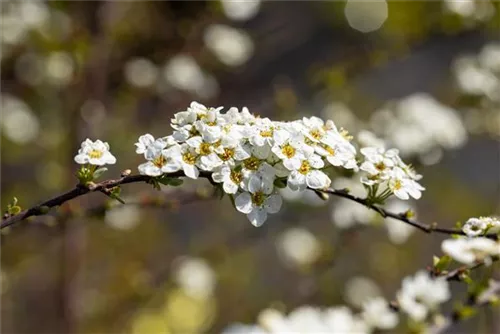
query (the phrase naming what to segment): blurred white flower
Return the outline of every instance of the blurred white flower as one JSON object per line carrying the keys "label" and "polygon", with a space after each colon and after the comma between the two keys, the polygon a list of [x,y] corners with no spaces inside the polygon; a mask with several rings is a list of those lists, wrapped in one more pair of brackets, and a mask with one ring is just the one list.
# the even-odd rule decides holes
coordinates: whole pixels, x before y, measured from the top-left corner
{"label": "blurred white flower", "polygon": [[132,205],[118,205],[120,206],[113,207],[107,210],[105,214],[105,221],[109,226],[119,230],[130,230],[134,228],[139,223],[140,217],[140,210],[136,206]]}
{"label": "blurred white flower", "polygon": [[345,285],[344,294],[344,299],[351,305],[359,308],[366,302],[370,300],[381,296],[382,294],[379,288],[375,282],[371,279],[366,277],[356,276],[349,279]]}
{"label": "blurred white flower", "polygon": [[254,17],[258,12],[260,8],[261,2],[260,0],[221,0],[222,8],[226,16],[230,19],[236,21],[243,21],[248,20]]}
{"label": "blurred white flower", "polygon": [[301,228],[289,228],[282,233],[277,242],[277,246],[279,253],[283,258],[286,263],[295,266],[300,266],[310,264],[316,260],[320,253],[320,246],[318,240],[312,233],[305,229]]}
{"label": "blurred white flower", "polygon": [[19,3],[19,19],[30,27],[34,28],[38,28],[47,22],[50,16],[50,11],[46,4],[42,1],[23,1]]}
{"label": "blurred white flower", "polygon": [[125,64],[124,73],[126,79],[129,84],[133,86],[143,88],[152,86],[156,81],[158,74],[158,70],[156,66],[153,62],[148,59],[144,58],[135,58],[130,60]]}
{"label": "blurred white flower", "polygon": [[51,83],[57,85],[64,85],[68,84],[71,80],[75,69],[74,68],[75,65],[73,60],[69,54],[65,52],[53,52],[47,57],[45,67],[47,80]]}
{"label": "blurred white flower", "polygon": [[344,334],[345,333],[356,333],[360,334],[370,332],[366,325],[359,316],[353,315],[351,310],[345,306],[341,306],[337,307],[328,308],[324,313],[324,318],[328,329],[327,332],[330,333]]}
{"label": "blurred white flower", "polygon": [[222,330],[221,334],[265,334],[268,332],[256,325],[249,325],[238,323],[233,323],[228,326],[224,329]]}
{"label": "blurred white flower", "polygon": [[[332,210],[331,215],[333,222],[338,228],[348,228],[358,224],[367,225],[371,223],[376,216],[375,212],[360,204],[348,199],[339,198],[335,200]],[[363,186],[357,180],[338,177],[333,180],[332,187],[335,189],[348,189],[351,194],[358,197],[362,197],[366,196],[366,192]]]}
{"label": "blurred white flower", "polygon": [[205,45],[214,53],[221,62],[229,66],[236,67],[245,64],[253,53],[254,47],[253,42],[246,32],[225,25],[217,24],[211,24],[206,30],[204,36]]}
{"label": "blurred white flower", "polygon": [[358,120],[356,116],[348,107],[348,106],[341,102],[331,102],[324,107],[321,113],[324,119],[333,120],[336,125],[340,127],[351,129],[353,132],[360,124],[361,120]]}
{"label": "blurred white flower", "polygon": [[431,278],[427,272],[421,269],[415,276],[407,277],[403,280],[401,289],[397,294],[397,298],[402,311],[408,314],[414,321],[422,321],[426,318],[430,311],[436,310],[440,304],[446,302],[450,297],[450,291],[448,283],[444,278]]}
{"label": "blurred white flower", "polygon": [[357,136],[357,140],[361,146],[367,147],[367,146],[380,148],[385,149],[387,145],[386,144],[384,140],[376,136],[373,132],[365,130],[363,130],[359,132]]}
{"label": "blurred white flower", "polygon": [[475,0],[445,0],[444,2],[445,8],[449,11],[457,14],[461,16],[468,17],[473,15],[476,9],[476,7]]}
{"label": "blurred white flower", "polygon": [[440,148],[449,149],[454,149],[462,147],[467,139],[467,133],[463,123],[456,111],[438,102],[430,95],[423,93],[415,93],[401,100],[395,104],[390,104],[374,113],[371,119],[371,123],[373,127],[382,137],[388,141],[388,145],[399,149],[402,156],[409,156],[416,155],[424,158],[428,153]]}
{"label": "blurred white flower", "polygon": [[35,140],[38,136],[40,128],[39,120],[26,103],[19,99],[13,96],[5,94],[1,94],[1,117],[2,133],[10,140],[18,144],[25,144]]}
{"label": "blurred white flower", "polygon": [[211,296],[215,287],[216,279],[213,269],[208,265],[206,261],[200,258],[183,257],[179,259],[174,263],[175,271],[175,279],[178,285],[189,295],[194,298],[205,299]]}
{"label": "blurred white flower", "polygon": [[491,43],[484,46],[478,56],[478,60],[480,65],[484,68],[488,69],[494,72],[498,72],[500,75],[500,43]]}
{"label": "blurred white flower", "polygon": [[352,28],[364,33],[366,33],[378,30],[384,23],[388,17],[388,3],[384,0],[366,1],[348,0],[345,6],[344,13],[349,24]]}
{"label": "blurred white flower", "polygon": [[[392,218],[385,218],[384,221],[386,227],[388,231],[390,241],[395,244],[400,244],[405,243],[411,234],[413,234],[416,229],[413,226]],[[415,215],[415,209],[407,202],[395,199],[390,199],[386,204],[386,209],[392,212],[403,213],[411,209]]]}
{"label": "blurred white flower", "polygon": [[489,70],[479,67],[474,58],[467,56],[462,56],[455,60],[453,67],[454,74],[459,87],[464,93],[474,95],[484,95],[493,98],[494,95],[498,93],[500,85],[499,79],[494,76]]}
{"label": "blurred white flower", "polygon": [[218,93],[218,85],[216,80],[211,76],[204,73],[197,63],[194,58],[188,55],[178,55],[171,58],[166,64],[163,70],[163,75],[166,81],[173,86],[178,89],[190,92],[204,98],[209,98]]}
{"label": "blurred white flower", "polygon": [[367,301],[363,305],[363,311],[361,316],[365,323],[368,327],[377,329],[386,330],[394,328],[398,323],[399,320],[396,312],[390,309],[389,304],[383,297],[378,297]]}
{"label": "blurred white flower", "polygon": [[441,247],[442,251],[457,261],[466,264],[472,264],[477,261],[487,260],[493,256],[497,256],[500,255],[500,243],[484,237],[478,237],[474,238],[447,239],[443,241]]}

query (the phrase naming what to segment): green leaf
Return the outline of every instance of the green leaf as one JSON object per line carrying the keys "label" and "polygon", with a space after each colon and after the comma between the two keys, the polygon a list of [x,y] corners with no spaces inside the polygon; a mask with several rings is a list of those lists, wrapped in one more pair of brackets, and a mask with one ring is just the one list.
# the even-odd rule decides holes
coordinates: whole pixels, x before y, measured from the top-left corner
{"label": "green leaf", "polygon": [[274,186],[281,189],[286,187],[287,185],[285,180],[283,179],[276,178],[274,182]]}
{"label": "green leaf", "polygon": [[169,185],[176,187],[182,185],[184,181],[182,179],[176,178],[171,178],[169,182]]}
{"label": "green leaf", "polygon": [[440,258],[435,256],[434,256],[433,260],[434,264],[434,268],[439,272],[446,270],[451,263],[452,262],[452,258],[450,256],[446,255],[445,255]]}
{"label": "green leaf", "polygon": [[99,178],[102,174],[108,170],[106,167],[100,167],[102,168],[98,168],[93,174],[93,178],[95,179]]}

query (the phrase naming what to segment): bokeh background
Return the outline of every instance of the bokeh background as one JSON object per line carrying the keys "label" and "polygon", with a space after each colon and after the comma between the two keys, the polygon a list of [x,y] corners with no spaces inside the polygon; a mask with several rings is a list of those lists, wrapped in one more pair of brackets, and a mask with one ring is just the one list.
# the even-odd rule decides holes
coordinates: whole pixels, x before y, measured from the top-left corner
{"label": "bokeh background", "polygon": [[[24,208],[76,185],[74,156],[83,138],[107,140],[118,161],[105,176],[116,179],[128,167],[134,172],[141,161],[133,146],[140,134],[169,135],[169,118],[195,100],[210,106],[247,106],[253,113],[283,121],[311,115],[327,118],[348,129],[360,142],[373,143],[379,138],[395,148],[424,175],[425,196],[417,203],[390,202],[388,208],[401,212],[412,206],[421,221],[450,227],[472,216],[499,214],[500,62],[500,3],[488,0],[404,1],[221,1],[1,1],[1,202],[3,210],[15,195]],[[58,211],[1,232],[1,328],[3,333],[181,333],[218,332],[234,323],[254,323],[260,311],[271,306],[286,313],[299,305],[331,306],[346,304],[356,309],[367,296],[381,295],[392,300],[402,278],[430,264],[433,254],[439,254],[440,235],[429,236],[393,221],[384,221],[355,204],[333,198],[325,202],[309,193],[300,196],[286,191],[284,208],[258,229],[250,225],[245,216],[234,211],[228,199],[213,198],[208,182],[201,180],[156,192],[143,183],[123,186],[122,197],[131,204],[119,207],[100,194],[93,194],[64,205]],[[461,326],[462,331],[500,332],[498,312],[486,312]],[[356,179],[337,178],[334,186],[356,188]],[[464,295],[457,285],[457,297]]]}

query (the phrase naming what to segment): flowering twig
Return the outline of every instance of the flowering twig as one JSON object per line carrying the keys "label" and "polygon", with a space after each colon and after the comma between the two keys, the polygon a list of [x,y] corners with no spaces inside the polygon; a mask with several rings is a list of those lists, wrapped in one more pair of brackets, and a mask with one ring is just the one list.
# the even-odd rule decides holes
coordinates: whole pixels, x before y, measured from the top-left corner
{"label": "flowering twig", "polygon": [[[103,192],[107,194],[112,188],[129,183],[151,182],[153,178],[146,175],[130,175],[115,179],[107,180],[87,186],[79,184],[73,189],[61,195],[57,196],[31,208],[14,215],[4,218],[1,224],[0,228],[5,228],[30,217],[47,214],[51,208],[59,206],[73,199],[87,194],[93,192]],[[350,194],[347,190],[341,189],[321,189],[323,190],[314,189],[315,192],[321,194],[328,194],[348,199],[358,203],[366,207],[375,211],[386,219],[388,217],[393,218],[417,228],[426,233],[436,232],[444,234],[451,234],[466,235],[462,230],[453,228],[442,228],[438,227],[434,224],[424,224],[411,219],[404,213],[396,213],[388,211],[375,204],[371,203],[365,198],[357,197]],[[173,172],[167,175],[172,178],[185,177],[183,171]],[[211,173],[205,172],[201,172],[200,177],[211,180]],[[496,237],[496,235],[492,235],[489,237]]]}

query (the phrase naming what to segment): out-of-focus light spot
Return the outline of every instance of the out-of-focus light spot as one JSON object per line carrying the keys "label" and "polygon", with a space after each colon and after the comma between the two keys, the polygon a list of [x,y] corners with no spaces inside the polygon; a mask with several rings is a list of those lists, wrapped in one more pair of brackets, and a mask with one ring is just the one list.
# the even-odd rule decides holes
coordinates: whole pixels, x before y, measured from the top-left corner
{"label": "out-of-focus light spot", "polygon": [[1,96],[1,121],[3,133],[8,139],[18,144],[25,144],[30,142],[37,138],[40,126],[38,118],[34,114],[26,103],[12,96],[6,95],[5,94]]}
{"label": "out-of-focus light spot", "polygon": [[120,230],[130,230],[134,228],[138,223],[140,219],[140,210],[136,206],[130,205],[119,205],[121,206],[114,207],[106,211],[105,217],[105,221],[107,225],[113,228]]}
{"label": "out-of-focus light spot", "polygon": [[203,98],[209,98],[215,96],[218,92],[218,83],[213,77],[204,73],[193,57],[186,55],[177,55],[170,59],[165,66],[163,70],[163,75],[166,81],[176,88],[196,94]]}
{"label": "out-of-focus light spot", "polygon": [[46,22],[47,22],[50,16],[50,11],[44,3],[40,1],[24,1],[19,3],[19,16],[22,21],[29,26],[34,28],[42,26]]}
{"label": "out-of-focus light spot", "polygon": [[171,330],[176,333],[203,333],[211,324],[213,322],[216,309],[216,306],[214,298],[202,299],[197,299],[187,294],[182,290],[175,290],[167,293],[167,302],[164,308],[165,319],[168,323]]}
{"label": "out-of-focus light spot", "polygon": [[348,106],[341,102],[332,102],[327,104],[322,111],[322,116],[326,119],[330,119],[334,121],[337,126],[340,126],[351,130],[356,129],[358,123],[359,123],[355,115],[348,107]]}
{"label": "out-of-focus light spot", "polygon": [[384,0],[363,1],[357,0],[348,0],[344,9],[345,16],[349,24],[352,28],[364,33],[366,33],[378,30],[383,24],[388,17],[388,3]]}
{"label": "out-of-focus light spot", "polygon": [[[415,228],[407,224],[402,224],[401,221],[391,218],[386,218],[384,221],[387,229],[389,238],[392,243],[397,244],[402,244],[406,242],[411,235],[415,232]],[[386,207],[387,210],[393,212],[398,212],[402,213],[412,209],[414,215],[416,215],[415,209],[412,205],[407,202],[395,199],[390,199],[387,204]]]}
{"label": "out-of-focus light spot", "polygon": [[17,78],[22,81],[30,85],[35,86],[43,82],[43,61],[42,57],[36,54],[32,53],[26,53],[18,58],[15,64],[15,70]]}
{"label": "out-of-focus light spot", "polygon": [[484,95],[491,97],[497,93],[500,82],[489,70],[479,67],[474,58],[468,56],[464,56],[457,59],[453,64],[453,68],[457,83],[460,89],[465,93],[475,95]]}
{"label": "out-of-focus light spot", "polygon": [[95,100],[86,100],[83,104],[80,110],[81,115],[83,120],[93,127],[103,122],[106,115],[106,109],[104,105],[101,101]]}
{"label": "out-of-focus light spot", "polygon": [[302,266],[310,264],[316,260],[320,253],[320,246],[318,241],[314,235],[306,229],[300,228],[289,228],[280,236],[277,243],[277,247],[280,255],[286,264],[293,266]]}
{"label": "out-of-focus light spot", "polygon": [[222,8],[226,16],[230,19],[236,21],[243,21],[248,20],[256,16],[260,8],[261,2],[260,0],[221,0]]}
{"label": "out-of-focus light spot", "polygon": [[245,64],[253,53],[254,47],[252,40],[245,32],[225,25],[213,24],[206,29],[204,36],[204,40],[206,45],[217,57],[220,61],[226,65],[235,67]]}
{"label": "out-of-focus light spot", "polygon": [[215,275],[212,269],[203,259],[185,257],[179,259],[174,263],[175,271],[175,278],[177,283],[186,293],[194,298],[205,299],[212,295],[216,282]]}
{"label": "out-of-focus light spot", "polygon": [[380,289],[374,281],[370,279],[365,277],[358,276],[352,278],[347,281],[344,292],[344,299],[350,304],[357,307],[361,307],[363,303],[371,299],[381,296],[381,292]]}
{"label": "out-of-focus light spot", "polygon": [[492,43],[485,46],[481,51],[478,56],[478,60],[481,66],[495,72],[498,72],[500,75],[500,43]]}
{"label": "out-of-focus light spot", "polygon": [[475,12],[476,8],[475,0],[445,0],[444,3],[446,9],[451,12],[458,14],[458,15],[467,17],[472,15]]}
{"label": "out-of-focus light spot", "polygon": [[49,82],[56,85],[65,85],[69,83],[73,76],[74,68],[74,64],[73,60],[70,55],[64,52],[52,52],[46,60],[46,75]]}
{"label": "out-of-focus light spot", "polygon": [[142,58],[136,58],[128,61],[125,65],[124,72],[125,78],[130,85],[135,86],[141,88],[148,87],[152,86],[155,82],[158,75],[158,70],[154,63],[148,59]]}
{"label": "out-of-focus light spot", "polygon": [[131,331],[133,334],[156,333],[166,334],[170,333],[165,317],[162,312],[148,312],[144,311],[134,318],[131,327]]}
{"label": "out-of-focus light spot", "polygon": [[4,43],[11,44],[15,44],[21,41],[25,36],[27,31],[25,25],[21,22],[19,20],[16,16],[10,15],[2,15],[0,22],[0,33],[2,44]]}

